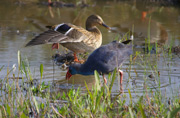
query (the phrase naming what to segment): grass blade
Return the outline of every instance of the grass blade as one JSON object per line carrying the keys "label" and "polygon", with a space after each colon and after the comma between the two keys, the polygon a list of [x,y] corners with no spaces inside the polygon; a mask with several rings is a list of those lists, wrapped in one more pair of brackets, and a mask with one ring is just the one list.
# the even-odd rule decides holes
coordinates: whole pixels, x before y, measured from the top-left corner
{"label": "grass blade", "polygon": [[33,96],[33,100],[38,114],[39,114],[39,110],[37,100],[36,102],[35,96]]}
{"label": "grass blade", "polygon": [[0,68],[0,71],[3,69],[4,65]]}
{"label": "grass blade", "polygon": [[11,115],[11,109],[9,105],[7,104],[6,108],[7,106],[7,112],[10,117]]}
{"label": "grass blade", "polygon": [[40,72],[41,78],[42,80],[43,72],[43,64],[40,64]]}
{"label": "grass blade", "polygon": [[140,102],[139,103],[139,108],[141,112],[142,116],[142,118],[146,118],[145,112],[144,111]]}
{"label": "grass blade", "polygon": [[128,91],[130,99],[130,107],[132,104],[132,97],[130,89],[128,89]]}
{"label": "grass blade", "polygon": [[102,97],[103,93],[103,92],[99,93],[96,99],[96,102],[95,111],[98,111],[96,109],[100,106],[101,102],[100,104],[101,100]]}
{"label": "grass blade", "polygon": [[128,107],[130,115],[131,118],[135,118],[134,117],[133,113],[130,107]]}
{"label": "grass blade", "polygon": [[116,73],[117,69],[116,68],[113,72],[111,83],[109,89],[109,90],[111,94],[112,87],[114,83],[116,77]]}
{"label": "grass blade", "polygon": [[178,108],[177,108],[172,111],[171,110],[170,117],[171,118],[175,118],[176,114],[180,111],[180,107]]}
{"label": "grass blade", "polygon": [[101,90],[100,83],[100,78],[98,72],[96,70],[94,71],[95,79],[96,83],[95,84],[96,90],[99,91]]}
{"label": "grass blade", "polygon": [[21,54],[19,50],[18,51],[18,68],[20,71],[21,63]]}
{"label": "grass blade", "polygon": [[88,87],[85,81],[85,85],[89,95],[90,95],[91,100],[93,100],[93,96],[91,92],[90,92]]}
{"label": "grass blade", "polygon": [[21,118],[30,118],[28,117],[27,117],[23,112],[20,117]]}

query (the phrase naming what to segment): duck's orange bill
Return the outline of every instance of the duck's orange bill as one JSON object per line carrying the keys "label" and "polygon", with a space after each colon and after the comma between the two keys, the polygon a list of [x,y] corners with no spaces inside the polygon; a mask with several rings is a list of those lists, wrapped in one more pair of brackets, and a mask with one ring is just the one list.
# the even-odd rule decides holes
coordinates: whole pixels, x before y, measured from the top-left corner
{"label": "duck's orange bill", "polygon": [[69,68],[66,74],[66,80],[69,80],[70,79],[72,75],[69,71]]}
{"label": "duck's orange bill", "polygon": [[59,43],[56,43],[52,44],[52,50],[55,49],[59,49]]}

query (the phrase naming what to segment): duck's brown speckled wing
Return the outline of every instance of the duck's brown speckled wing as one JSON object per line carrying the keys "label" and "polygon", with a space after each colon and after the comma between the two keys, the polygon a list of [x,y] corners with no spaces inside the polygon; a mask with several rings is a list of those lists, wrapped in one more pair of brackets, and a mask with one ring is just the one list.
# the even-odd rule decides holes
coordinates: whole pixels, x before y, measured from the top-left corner
{"label": "duck's brown speckled wing", "polygon": [[52,44],[64,39],[65,39],[69,38],[63,34],[56,31],[51,30],[47,30],[49,31],[44,31],[46,32],[42,33],[34,38],[29,42],[26,44],[26,48],[28,46],[38,45],[43,44]]}
{"label": "duck's brown speckled wing", "polygon": [[89,32],[82,28],[74,25],[68,24],[62,23],[64,24],[60,24],[58,25],[53,29],[51,29],[42,33],[34,38],[27,44],[26,45],[26,46],[30,46],[44,44],[62,43],[67,43],[80,42],[86,39],[88,39]]}

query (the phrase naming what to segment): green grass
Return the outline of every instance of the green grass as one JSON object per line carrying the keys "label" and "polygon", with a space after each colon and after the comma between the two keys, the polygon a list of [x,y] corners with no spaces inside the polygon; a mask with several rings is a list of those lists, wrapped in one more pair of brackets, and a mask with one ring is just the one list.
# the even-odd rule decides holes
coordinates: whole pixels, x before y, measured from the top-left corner
{"label": "green grass", "polygon": [[[40,64],[40,82],[35,82],[33,77],[28,63],[26,60],[22,60],[20,52],[18,52],[18,75],[13,75],[14,79],[11,79],[12,69],[7,69],[7,77],[3,78],[0,78],[0,93],[1,97],[0,102],[0,117],[10,118],[14,118],[39,117],[59,118],[60,117],[104,117],[109,117],[136,118],[143,117],[141,118],[155,117],[157,118],[162,117],[167,118],[180,117],[180,95],[176,95],[171,98],[164,97],[168,95],[162,95],[160,87],[160,81],[157,75],[157,83],[159,84],[159,88],[154,91],[145,83],[148,81],[145,81],[144,86],[144,91],[142,96],[136,96],[137,101],[133,100],[131,91],[128,88],[128,93],[124,94],[120,93],[117,95],[112,95],[112,88],[114,81],[117,77],[116,70],[111,74],[109,74],[108,79],[109,83],[107,85],[100,83],[100,78],[99,74],[95,71],[94,78],[96,82],[94,86],[91,90],[86,86],[86,92],[83,91],[82,88],[75,89],[73,88],[67,91],[56,91],[55,94],[50,90],[54,89],[53,85],[43,82],[43,66],[44,65]],[[143,58],[140,53],[136,53],[136,57],[141,61],[139,62],[132,61],[130,65],[129,70],[131,69],[131,64],[135,63],[145,67],[144,73],[146,76],[146,69],[149,68],[156,71],[152,71],[155,76],[157,73],[157,68],[155,67],[151,67],[148,61]],[[0,71],[4,68],[1,66]],[[131,79],[131,75],[129,72],[129,76]],[[126,96],[129,95],[129,98]],[[129,101],[126,100],[129,99]]]}

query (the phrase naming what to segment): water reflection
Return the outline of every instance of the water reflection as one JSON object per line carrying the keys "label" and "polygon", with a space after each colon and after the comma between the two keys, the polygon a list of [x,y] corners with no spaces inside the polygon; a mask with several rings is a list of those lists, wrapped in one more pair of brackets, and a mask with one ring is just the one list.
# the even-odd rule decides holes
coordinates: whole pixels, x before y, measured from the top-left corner
{"label": "water reflection", "polygon": [[[148,36],[148,27],[150,23],[150,40],[152,44],[156,42],[162,45],[169,45],[178,46],[180,43],[180,10],[176,7],[162,7],[157,6],[146,10],[147,11],[153,11],[147,13],[146,17],[142,20],[142,13],[144,9],[140,10],[134,3],[109,1],[107,2],[97,1],[95,6],[82,9],[80,8],[51,8],[52,16],[48,7],[46,6],[42,6],[32,3],[21,5],[16,5],[13,1],[7,0],[2,0],[0,6],[0,67],[4,66],[3,70],[0,71],[0,77],[4,78],[7,72],[7,68],[11,67],[15,62],[17,66],[17,51],[20,50],[23,57],[28,59],[34,79],[39,77],[39,65],[44,64],[44,81],[48,83],[53,80],[58,81],[63,80],[64,85],[75,82],[75,84],[84,86],[84,82],[87,78],[87,83],[89,87],[94,84],[93,76],[88,77],[86,76],[75,76],[73,80],[65,81],[65,75],[66,71],[57,66],[53,65],[52,60],[52,56],[56,51],[51,51],[51,47],[48,45],[44,45],[25,48],[25,44],[29,41],[36,35],[46,30],[45,26],[57,24],[64,22],[69,22],[76,25],[84,27],[86,18],[91,14],[99,14],[108,25],[118,28],[113,32],[109,32],[105,29],[99,27],[102,32],[103,40],[103,44],[107,44],[116,38],[120,34],[124,34],[130,31],[130,32],[134,34],[135,39],[134,44],[135,44],[134,53],[139,50],[144,59],[150,62],[146,65],[140,65],[144,63],[138,58],[131,69],[128,72],[129,66],[129,61],[126,61],[122,68],[124,72],[124,88],[125,94],[129,89],[136,94],[143,94],[144,88],[144,81],[148,81],[148,85],[155,90],[158,88],[158,80],[147,77],[152,74],[156,78],[160,78],[161,84],[161,89],[168,91],[179,87],[180,58],[174,54],[172,57],[164,56],[165,54],[161,53],[157,55],[149,57],[144,54],[144,50],[145,40]],[[117,78],[113,87],[113,92],[117,93],[118,89]],[[155,66],[160,73],[159,77],[154,68]],[[57,82],[59,86],[63,88],[63,83]],[[65,52],[62,46],[60,50],[61,53]]]}
{"label": "water reflection", "polygon": [[[95,85],[95,81],[94,76],[88,76],[77,75],[73,76],[70,80],[62,80],[56,81],[56,86],[58,86],[58,88],[63,89],[71,89],[73,86],[76,90],[78,87],[82,87],[85,91],[86,89],[86,87],[84,86],[88,85],[86,86],[90,89],[93,89],[91,88]],[[86,83],[86,85],[84,84]]]}
{"label": "water reflection", "polygon": [[144,46],[147,46],[149,42],[154,47],[151,49],[154,49],[156,53],[155,45],[156,43],[161,46],[165,45],[167,43],[168,39],[168,34],[166,30],[161,24],[161,23],[151,19],[151,17],[149,18],[147,17],[146,12],[142,12],[141,17],[139,18],[134,19],[130,22],[124,22],[120,24],[117,24],[113,25],[113,29],[112,32],[118,33],[122,36],[127,35],[133,35],[135,39],[134,44],[135,47],[140,49],[138,50],[141,51],[142,51],[142,48],[145,51],[147,47]]}

